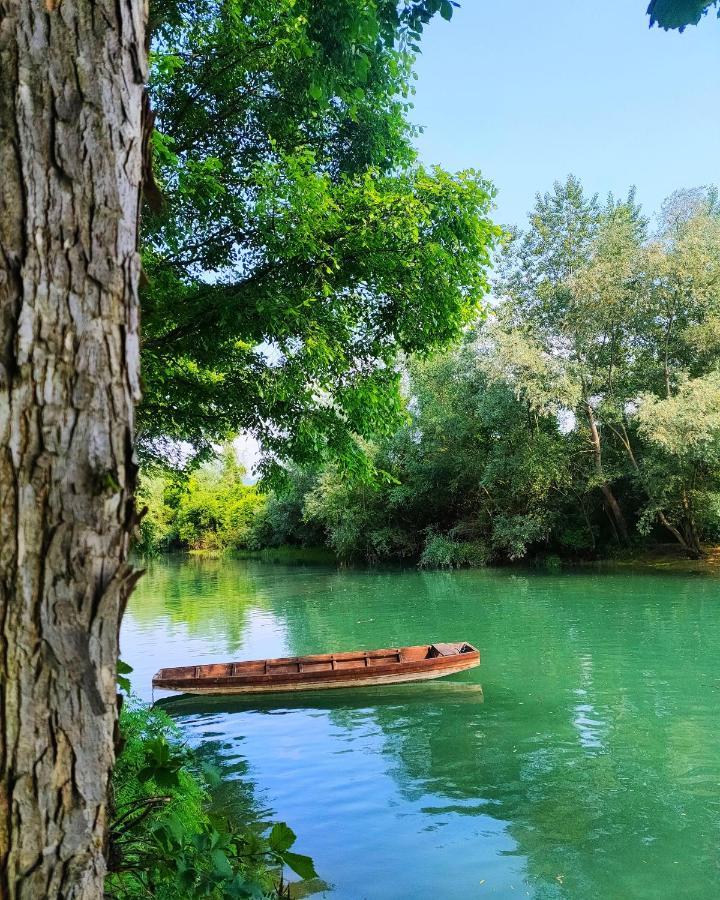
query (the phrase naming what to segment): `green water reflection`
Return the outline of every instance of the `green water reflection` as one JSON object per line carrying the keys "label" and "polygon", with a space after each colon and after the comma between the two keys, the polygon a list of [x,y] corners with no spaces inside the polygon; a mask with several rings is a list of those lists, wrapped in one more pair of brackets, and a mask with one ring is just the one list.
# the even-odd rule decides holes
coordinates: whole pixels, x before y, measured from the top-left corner
{"label": "green water reflection", "polygon": [[336,897],[350,900],[430,897],[639,898],[714,897],[720,895],[720,745],[718,741],[720,582],[709,578],[649,574],[465,572],[451,574],[352,571],[239,562],[175,561],[153,564],[129,608],[122,634],[122,654],[135,668],[136,686],[148,697],[151,674],[160,665],[449,640],[469,640],[482,650],[482,667],[441,683],[345,694],[338,692],[257,702],[180,700],[171,707],[191,740],[220,762],[226,777],[218,800],[230,810],[251,801],[256,814],[289,821]]}

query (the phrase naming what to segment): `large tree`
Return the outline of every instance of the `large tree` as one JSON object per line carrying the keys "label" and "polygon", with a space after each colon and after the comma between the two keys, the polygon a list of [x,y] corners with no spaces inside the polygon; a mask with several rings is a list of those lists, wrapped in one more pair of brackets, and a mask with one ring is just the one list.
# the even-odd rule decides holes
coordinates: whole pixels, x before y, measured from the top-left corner
{"label": "large tree", "polygon": [[[146,7],[141,1],[84,3],[77,0],[1,0],[0,5],[0,617],[0,896],[9,900],[97,898],[102,895],[108,776],[113,765],[118,635],[121,614],[135,576],[125,560],[134,523],[134,409],[139,397],[138,285],[140,277],[137,234],[143,169],[149,197],[155,196],[149,171],[149,117],[142,97],[146,76]],[[267,41],[296,48],[288,58],[287,78],[310,66],[303,93],[323,99],[327,109],[363,97],[368,51],[403,40],[413,42],[432,13],[451,14],[449,0],[422,0],[397,7],[394,2],[257,3],[252,17],[242,3],[230,0],[201,8],[209,28],[217,21],[241,35],[266,18],[272,29],[254,42],[258,53]],[[180,2],[157,5],[158,55],[167,76],[186,53],[188,101],[196,112],[205,102],[203,72],[193,71],[193,42],[181,44],[196,5]],[[203,151],[196,169],[190,148],[166,192],[182,191],[190,174],[200,220],[187,222],[204,242],[214,222],[220,230],[226,221],[214,174],[216,155]],[[293,5],[319,25],[324,50],[313,56],[311,44],[272,32],[273,21]],[[148,276],[174,278],[175,327],[182,330],[192,318],[188,306],[202,302],[199,290],[168,269],[158,272],[150,251]],[[216,118],[199,126],[252,157],[255,132],[221,128],[233,110],[231,97],[227,106],[206,109]],[[241,266],[254,258],[249,236],[237,228],[232,234]],[[158,158],[183,157],[183,148],[158,136],[154,141]],[[232,72],[238,47],[228,40],[215,64]],[[259,317],[276,315],[272,291],[254,311]],[[248,92],[271,90],[257,78],[246,85]],[[274,176],[261,152],[262,180]],[[159,317],[153,336],[168,338]],[[346,13],[345,26],[335,20],[340,9]],[[212,325],[223,329],[226,320],[216,316]],[[281,140],[275,165],[282,165]]]}
{"label": "large tree", "polygon": [[[145,390],[139,434],[143,451],[161,454],[181,440],[200,450],[240,429],[254,432],[272,454],[305,461],[325,448],[348,459],[358,455],[355,436],[388,428],[399,414],[397,358],[401,352],[425,351],[448,341],[473,314],[485,290],[485,272],[496,231],[488,219],[492,189],[476,172],[451,175],[417,166],[407,114],[412,57],[419,24],[411,20],[399,42],[371,6],[347,0],[324,3],[254,0],[218,3],[208,0],[183,7],[157,30],[152,86],[156,120],[156,168],[165,202],[144,224],[145,267],[149,282],[143,294],[143,367]],[[428,3],[449,16],[450,4]]]}
{"label": "large tree", "polygon": [[[502,295],[492,328],[498,372],[537,408],[571,411],[573,428],[586,437],[595,471],[586,488],[599,490],[619,538],[629,539],[628,517],[635,517],[642,532],[660,523],[690,555],[699,556],[702,525],[716,501],[717,482],[714,459],[715,423],[709,412],[716,387],[720,285],[720,226],[715,189],[677,192],[663,206],[660,231],[649,241],[645,221],[631,198],[618,204],[611,199],[602,207],[584,195],[573,178],[538,200],[526,235],[516,236],[507,249],[498,288]],[[679,454],[677,437],[685,427],[680,398],[695,398],[699,436],[686,455]],[[707,465],[699,461],[704,448],[708,451]]]}
{"label": "large tree", "polygon": [[[623,331],[625,308],[622,283],[608,276],[608,270],[627,244],[638,246],[645,224],[631,196],[620,204],[611,198],[602,206],[596,197],[586,197],[578,180],[571,175],[564,183],[556,183],[553,191],[537,198],[526,234],[517,233],[507,246],[496,288],[503,298],[497,310],[497,323],[494,336],[504,376],[517,384],[520,391],[539,409],[566,407],[587,437],[587,446],[594,463],[593,486],[601,492],[606,510],[621,542],[628,543],[629,526],[613,485],[619,473],[608,463],[599,402],[614,403],[618,376],[618,347]],[[594,280],[579,281],[590,257],[595,257]]]}
{"label": "large tree", "polygon": [[143,2],[11,1],[0,4],[0,532],[0,896],[9,900],[49,898],[99,898],[103,890],[107,783],[113,765],[118,631],[123,606],[134,577],[126,561],[134,514],[133,409],[139,397],[138,280],[137,228],[143,149],[141,114],[145,78],[145,10]]}

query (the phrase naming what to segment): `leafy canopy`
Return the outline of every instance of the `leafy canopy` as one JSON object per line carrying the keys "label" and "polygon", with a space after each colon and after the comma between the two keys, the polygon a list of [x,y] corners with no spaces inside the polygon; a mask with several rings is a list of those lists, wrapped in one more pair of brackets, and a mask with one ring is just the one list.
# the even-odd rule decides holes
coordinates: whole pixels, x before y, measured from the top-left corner
{"label": "leafy canopy", "polygon": [[476,171],[453,174],[417,166],[408,119],[412,54],[422,28],[435,11],[449,19],[453,6],[444,2],[367,4],[358,0],[205,0],[167,6],[154,34],[151,91],[156,114],[155,167],[165,200],[161,212],[145,216],[144,265],[148,280],[143,299],[145,401],[140,411],[139,440],[145,453],[162,456],[176,441],[189,441],[199,452],[239,429],[253,432],[271,455],[305,461],[328,449],[349,461],[362,457],[355,436],[385,430],[400,417],[397,360],[404,353],[424,353],[447,342],[475,315],[485,290],[490,250],[500,231],[489,220],[493,189]]}
{"label": "leafy canopy", "polygon": [[[406,396],[408,419],[391,435],[378,435],[364,446],[380,478],[353,479],[336,464],[290,470],[284,491],[263,496],[244,484],[232,456],[223,465],[201,469],[179,488],[175,479],[142,480],[142,495],[151,509],[143,524],[150,543],[177,542],[196,547],[307,547],[323,542],[341,559],[411,559],[426,567],[475,565],[539,554],[595,554],[620,541],[674,538],[689,556],[702,555],[702,541],[719,539],[720,527],[720,213],[715,188],[675,192],[662,207],[658,230],[652,234],[632,199],[602,203],[586,194],[574,177],[538,198],[526,232],[514,235],[503,258],[492,314],[469,330],[461,349],[407,361]],[[620,513],[610,513],[609,492]],[[623,520],[627,536],[617,530]]]}
{"label": "leafy canopy", "polygon": [[478,564],[484,559],[513,559],[536,552],[592,553],[619,540],[638,541],[641,537],[674,538],[689,556],[702,553],[701,541],[716,538],[720,524],[720,420],[718,416],[720,329],[720,217],[715,189],[675,192],[662,207],[659,229],[653,234],[631,194],[620,201],[587,196],[572,176],[537,198],[526,232],[516,233],[503,254],[492,312],[460,351],[409,362],[408,403],[411,420],[391,437],[376,440],[371,451],[386,480],[357,484],[329,466],[294,501],[340,557],[416,558],[424,565]]}
{"label": "leafy canopy", "polygon": [[682,31],[688,24],[696,25],[711,7],[717,6],[717,0],[651,0],[647,11],[650,18],[650,26],[656,24],[666,30],[675,29]]}

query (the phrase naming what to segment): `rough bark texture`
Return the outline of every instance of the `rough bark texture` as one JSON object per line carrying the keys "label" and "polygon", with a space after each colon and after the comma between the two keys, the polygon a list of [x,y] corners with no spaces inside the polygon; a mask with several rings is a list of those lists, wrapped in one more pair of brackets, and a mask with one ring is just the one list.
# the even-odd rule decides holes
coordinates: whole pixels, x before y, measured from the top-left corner
{"label": "rough bark texture", "polygon": [[136,243],[141,155],[142,90],[145,77],[145,0],[0,0],[0,897],[12,900],[96,898],[102,896],[107,784],[113,761],[118,630],[123,604],[134,578],[125,560],[134,516],[133,410],[138,397],[138,258]]}

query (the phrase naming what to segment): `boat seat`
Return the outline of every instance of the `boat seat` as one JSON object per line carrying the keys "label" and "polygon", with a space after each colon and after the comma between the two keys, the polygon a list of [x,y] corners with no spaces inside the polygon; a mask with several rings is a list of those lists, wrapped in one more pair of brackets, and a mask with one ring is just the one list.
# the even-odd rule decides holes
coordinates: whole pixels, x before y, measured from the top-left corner
{"label": "boat seat", "polygon": [[432,644],[428,652],[428,658],[435,658],[445,656],[459,655],[462,651],[462,646],[458,646],[457,644],[441,643]]}

